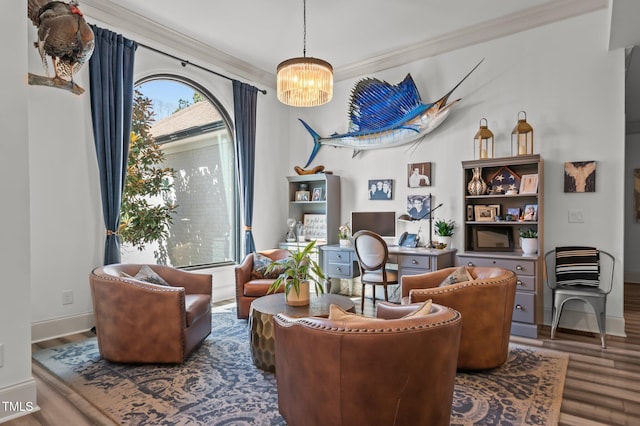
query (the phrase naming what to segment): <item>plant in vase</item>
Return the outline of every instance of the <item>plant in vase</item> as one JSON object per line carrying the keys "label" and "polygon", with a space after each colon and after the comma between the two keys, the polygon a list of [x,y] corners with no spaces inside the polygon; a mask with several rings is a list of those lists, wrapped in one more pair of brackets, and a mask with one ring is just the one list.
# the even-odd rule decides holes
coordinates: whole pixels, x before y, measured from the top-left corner
{"label": "plant in vase", "polygon": [[338,235],[340,246],[350,246],[351,244],[350,238],[351,232],[350,228],[347,223],[341,225],[338,229]]}
{"label": "plant in vase", "polygon": [[526,229],[520,229],[519,233],[521,240],[521,247],[523,254],[535,254],[538,250],[538,232],[530,227]]}
{"label": "plant in vase", "polygon": [[447,247],[451,248],[452,237],[454,234],[455,225],[455,221],[451,220],[447,221],[442,219],[439,219],[434,222],[434,230],[439,244],[438,244],[437,248],[443,249]]}
{"label": "plant in vase", "polygon": [[290,256],[284,259],[271,263],[267,268],[267,272],[270,272],[276,268],[284,269],[282,272],[270,286],[267,293],[275,293],[281,285],[284,285],[286,303],[293,306],[302,306],[310,304],[310,281],[314,282],[317,293],[324,293],[324,289],[322,285],[325,276],[320,266],[316,261],[312,259],[310,254],[315,245],[315,241],[311,241],[303,250],[289,250]]}

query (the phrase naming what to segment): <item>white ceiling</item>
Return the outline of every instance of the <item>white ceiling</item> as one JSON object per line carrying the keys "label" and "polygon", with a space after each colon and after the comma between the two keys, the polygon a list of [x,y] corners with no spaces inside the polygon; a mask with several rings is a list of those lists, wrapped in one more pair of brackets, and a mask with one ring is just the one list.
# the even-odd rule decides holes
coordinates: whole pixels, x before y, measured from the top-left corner
{"label": "white ceiling", "polygon": [[[333,64],[336,81],[357,77],[469,45],[604,8],[611,10],[610,49],[640,45],[640,0],[613,0],[609,9],[609,0],[318,0],[307,0],[307,55],[323,59]],[[303,0],[152,0],[81,0],[80,6],[86,14],[116,28],[130,29],[136,33],[136,41],[158,48],[195,63],[215,64],[225,71],[267,87],[275,87],[275,69],[282,60],[303,55]],[[627,86],[635,95],[627,97],[627,113],[640,123],[640,76],[634,77],[640,69],[640,51],[628,58]]]}

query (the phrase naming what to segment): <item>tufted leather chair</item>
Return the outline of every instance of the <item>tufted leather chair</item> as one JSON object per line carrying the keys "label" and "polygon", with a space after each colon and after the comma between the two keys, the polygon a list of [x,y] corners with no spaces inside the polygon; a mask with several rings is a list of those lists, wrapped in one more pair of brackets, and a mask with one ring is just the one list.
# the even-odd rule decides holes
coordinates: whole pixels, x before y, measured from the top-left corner
{"label": "tufted leather chair", "polygon": [[274,317],[276,373],[279,410],[289,426],[418,425],[449,425],[455,380],[457,354],[461,328],[460,313],[442,306],[433,305],[430,315],[402,319],[373,321],[364,319],[356,322],[334,321],[324,318],[292,318],[280,313]]}
{"label": "tufted leather chair", "polygon": [[102,358],[112,362],[133,363],[181,363],[211,331],[211,310],[212,276],[208,274],[196,274],[166,266],[148,265],[171,286],[157,285],[122,276],[123,272],[134,277],[142,265],[136,264],[114,264],[96,268],[90,273],[90,283],[99,349]]}
{"label": "tufted leather chair", "polygon": [[[466,267],[474,280],[462,282],[441,287],[437,286],[449,275],[458,268],[452,267],[425,274],[401,277],[402,304],[418,303],[430,299],[435,303],[453,308],[462,314],[462,331],[457,369],[466,370],[480,370],[498,367],[506,361],[509,351],[508,347],[511,327],[517,278],[514,272],[506,269],[490,267]],[[389,318],[399,317],[406,313],[407,306],[380,303],[378,307],[378,316]]]}
{"label": "tufted leather chair", "polygon": [[[245,258],[242,263],[235,267],[237,314],[237,319],[248,319],[251,303],[257,298],[267,295],[267,291],[269,287],[275,279],[252,279],[254,253],[250,253]],[[259,253],[274,260],[280,260],[285,258],[290,255],[289,251],[284,249],[272,249],[270,250],[260,251]],[[282,285],[278,292],[283,292],[284,288]]]}

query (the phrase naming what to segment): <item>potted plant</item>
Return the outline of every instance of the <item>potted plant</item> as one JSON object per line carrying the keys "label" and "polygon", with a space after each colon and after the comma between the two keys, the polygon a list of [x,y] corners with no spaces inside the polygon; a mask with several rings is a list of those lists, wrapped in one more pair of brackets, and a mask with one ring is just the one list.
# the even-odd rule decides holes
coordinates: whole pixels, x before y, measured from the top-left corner
{"label": "potted plant", "polygon": [[303,250],[289,250],[290,254],[287,258],[271,263],[267,269],[267,273],[277,267],[284,268],[283,272],[279,276],[270,286],[267,293],[275,293],[281,285],[284,285],[286,303],[292,306],[304,306],[310,304],[310,281],[314,281],[316,293],[324,293],[324,289],[322,285],[325,276],[320,266],[316,261],[312,259],[310,254],[315,245],[315,241],[311,241]]}
{"label": "potted plant", "polygon": [[447,221],[442,219],[439,219],[434,222],[434,229],[436,236],[440,248],[444,248],[448,247],[451,248],[452,236],[454,235],[455,221],[451,220]]}
{"label": "potted plant", "polygon": [[348,223],[344,223],[346,224],[342,224],[339,228],[338,234],[339,242],[340,246],[347,247],[351,245],[350,236],[351,231],[349,225],[348,227]]}
{"label": "potted plant", "polygon": [[533,254],[537,253],[538,249],[538,232],[530,227],[526,229],[520,229],[519,233],[520,237],[521,247],[523,254]]}

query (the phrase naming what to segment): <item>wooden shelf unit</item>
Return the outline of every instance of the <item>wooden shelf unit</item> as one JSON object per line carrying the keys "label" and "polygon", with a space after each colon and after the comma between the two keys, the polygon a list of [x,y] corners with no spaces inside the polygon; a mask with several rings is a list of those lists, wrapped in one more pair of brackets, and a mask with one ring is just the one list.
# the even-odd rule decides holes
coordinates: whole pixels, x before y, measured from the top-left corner
{"label": "wooden shelf unit", "polygon": [[[458,253],[458,264],[473,266],[495,266],[513,270],[518,274],[518,284],[513,317],[512,334],[536,338],[537,334],[537,325],[543,323],[544,296],[543,291],[543,251],[544,197],[543,160],[538,154],[467,161],[462,162],[463,176],[463,203],[466,220],[467,206],[488,205],[500,205],[500,221],[488,221],[465,220],[463,228],[464,236],[464,250]],[[492,193],[481,195],[468,195],[467,185],[473,176],[473,169],[477,167],[482,169],[481,176],[488,185],[496,173],[505,166],[520,177],[527,174],[538,174],[538,188],[536,193],[508,195]],[[479,228],[486,229],[501,229],[510,228],[513,239],[513,247],[508,250],[500,249],[496,251],[475,249],[474,234]],[[538,232],[538,252],[534,254],[523,254],[520,245],[519,230],[531,228]],[[525,205],[537,204],[537,221],[504,220],[508,208],[519,208],[523,210]]]}

